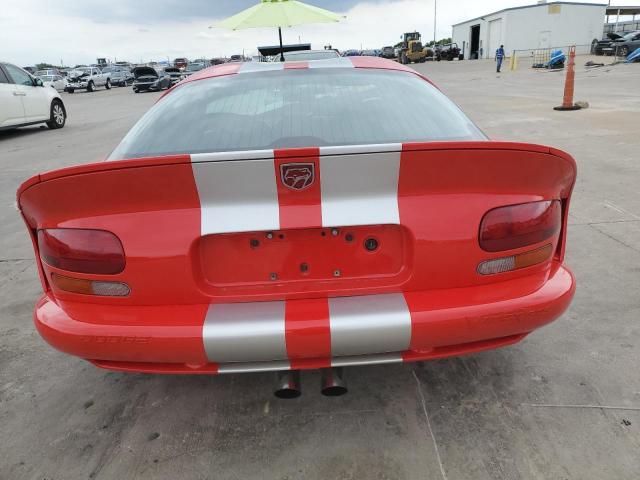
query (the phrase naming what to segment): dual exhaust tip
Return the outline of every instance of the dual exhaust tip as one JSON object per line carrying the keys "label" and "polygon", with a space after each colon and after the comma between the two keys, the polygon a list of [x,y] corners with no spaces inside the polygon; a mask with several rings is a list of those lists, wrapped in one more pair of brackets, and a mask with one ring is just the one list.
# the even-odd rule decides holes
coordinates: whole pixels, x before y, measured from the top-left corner
{"label": "dual exhaust tip", "polygon": [[[284,371],[277,373],[277,381],[276,388],[274,393],[276,397],[284,399],[298,398],[301,394],[300,375],[300,371]],[[321,383],[321,393],[325,396],[340,396],[346,394],[348,391],[344,380],[342,368],[328,368],[322,370]]]}

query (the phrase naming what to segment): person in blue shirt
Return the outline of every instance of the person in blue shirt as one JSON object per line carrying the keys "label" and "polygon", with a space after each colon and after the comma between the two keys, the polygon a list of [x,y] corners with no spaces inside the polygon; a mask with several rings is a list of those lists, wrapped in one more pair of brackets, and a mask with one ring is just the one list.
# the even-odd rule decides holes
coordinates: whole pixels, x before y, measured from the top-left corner
{"label": "person in blue shirt", "polygon": [[497,63],[497,73],[500,73],[503,60],[505,56],[504,46],[500,44],[500,47],[496,50],[495,59]]}

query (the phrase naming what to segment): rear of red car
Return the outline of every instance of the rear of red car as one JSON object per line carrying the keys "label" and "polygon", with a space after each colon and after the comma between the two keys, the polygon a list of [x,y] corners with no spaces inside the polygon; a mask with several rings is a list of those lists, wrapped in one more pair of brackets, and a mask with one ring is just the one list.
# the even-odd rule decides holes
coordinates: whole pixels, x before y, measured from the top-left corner
{"label": "rear of red car", "polygon": [[[488,141],[471,124],[446,128],[455,137],[440,141],[442,121],[417,123],[423,105],[364,116],[361,109],[385,103],[375,82],[417,82],[429,89],[428,105],[447,100],[436,89],[409,72],[387,72],[385,61],[373,69],[357,69],[337,76],[310,68],[261,73],[224,70],[224,77],[201,74],[164,97],[140,122],[111,156],[118,160],[42,174],[23,184],[17,198],[36,250],[44,292],[33,315],[40,334],[55,347],[106,368],[147,372],[206,373],[295,369],[433,359],[512,344],[563,313],[574,294],[574,277],[563,265],[569,201],[576,174],[575,162],[565,153],[543,146]],[[183,103],[204,120],[188,129],[163,130],[163,123],[176,126],[171,111],[184,119]],[[365,126],[379,124],[379,133]],[[348,137],[356,129],[361,137]]]}

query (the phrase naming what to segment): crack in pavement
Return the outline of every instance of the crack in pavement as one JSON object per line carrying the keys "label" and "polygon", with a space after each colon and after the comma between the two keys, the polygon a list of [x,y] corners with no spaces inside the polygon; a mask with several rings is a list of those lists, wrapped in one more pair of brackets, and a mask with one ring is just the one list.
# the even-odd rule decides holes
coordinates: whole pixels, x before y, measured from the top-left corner
{"label": "crack in pavement", "polygon": [[434,434],[432,428],[428,412],[426,406],[426,402],[422,390],[420,381],[417,376],[414,369],[412,369],[412,374],[416,382],[418,391],[421,401],[422,409],[425,415],[429,432],[431,436],[433,443],[436,456],[440,469],[443,480],[448,480],[446,475],[439,451],[437,442]]}

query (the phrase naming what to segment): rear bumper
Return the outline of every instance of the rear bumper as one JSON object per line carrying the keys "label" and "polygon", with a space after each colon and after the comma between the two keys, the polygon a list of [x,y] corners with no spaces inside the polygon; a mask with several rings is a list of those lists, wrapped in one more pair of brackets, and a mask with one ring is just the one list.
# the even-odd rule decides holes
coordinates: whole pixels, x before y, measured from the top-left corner
{"label": "rear bumper", "polygon": [[[59,350],[88,360],[101,367],[116,370],[161,373],[220,373],[321,368],[325,367],[427,360],[476,352],[512,344],[524,338],[527,334],[559,317],[569,305],[575,290],[575,281],[571,271],[560,265],[555,265],[551,274],[542,281],[526,278],[485,286],[436,291],[297,301],[295,308],[284,302],[268,302],[244,304],[119,307],[92,304],[66,303],[62,307],[46,295],[35,305],[34,320],[38,331],[46,341]],[[323,310],[327,316],[327,329],[322,329]]]}

